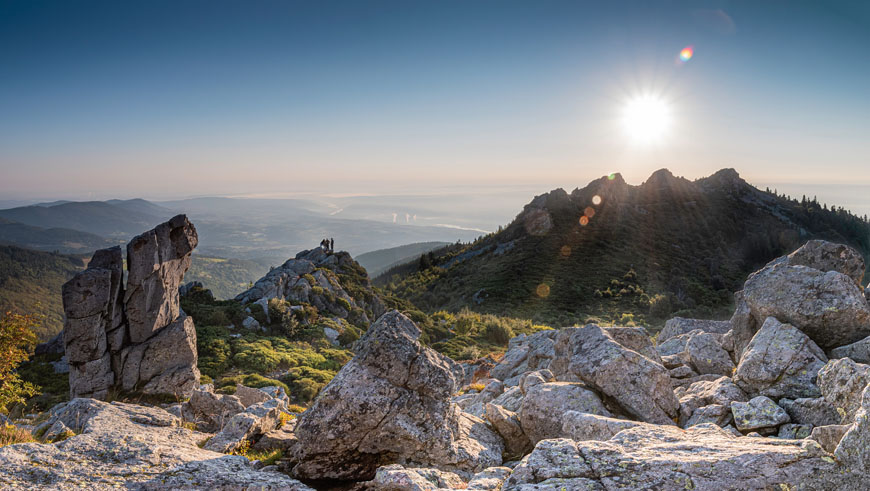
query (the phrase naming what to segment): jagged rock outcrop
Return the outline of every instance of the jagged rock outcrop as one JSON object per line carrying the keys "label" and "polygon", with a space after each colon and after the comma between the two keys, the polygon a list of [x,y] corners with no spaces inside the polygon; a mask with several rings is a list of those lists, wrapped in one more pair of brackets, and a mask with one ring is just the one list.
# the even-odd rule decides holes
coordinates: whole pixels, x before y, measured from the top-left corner
{"label": "jagged rock outcrop", "polygon": [[589,489],[593,490],[690,489],[708,490],[725,489],[778,489],[781,484],[798,484],[817,473],[835,473],[836,463],[814,442],[758,438],[739,438],[714,425],[700,425],[684,430],[671,426],[643,425],[621,431],[608,441],[574,441],[565,439],[543,440],[514,470],[502,489],[506,491],[525,489]]}
{"label": "jagged rock outcrop", "polygon": [[[714,422],[722,426],[728,423],[730,419],[730,409],[732,402],[744,402],[748,400],[748,396],[727,377],[720,377],[713,381],[699,380],[688,385],[674,389],[680,403],[680,426],[687,426],[707,422]],[[728,412],[723,412],[722,407],[728,408]]]}
{"label": "jagged rock outcrop", "polygon": [[798,249],[788,255],[775,260],[774,262],[781,262],[791,266],[802,265],[824,272],[835,271],[844,274],[853,280],[857,286],[861,286],[865,271],[865,262],[863,256],[855,249],[846,245],[822,240],[810,240]]}
{"label": "jagged rock outcrop", "polygon": [[508,349],[504,356],[496,366],[491,369],[490,376],[505,382],[505,385],[512,386],[519,384],[519,377],[527,372],[548,368],[550,362],[554,356],[554,341],[557,331],[547,330],[527,335],[522,335],[512,338],[509,342]]}
{"label": "jagged rock outcrop", "polygon": [[63,334],[66,354],[70,367],[70,391],[72,397],[88,396],[103,399],[111,388],[148,394],[164,394],[179,397],[189,396],[198,383],[200,375],[197,368],[196,335],[192,320],[181,311],[179,305],[179,286],[190,264],[190,256],[198,241],[196,230],[184,215],[180,215],[133,239],[127,246],[128,275],[126,289],[123,284],[123,257],[120,247],[96,251],[86,270],[78,274],[63,286],[63,301],[66,318]]}
{"label": "jagged rock outcrop", "polygon": [[590,387],[610,398],[628,414],[643,421],[659,424],[673,424],[678,414],[679,403],[674,394],[669,375],[665,367],[616,342],[605,330],[593,324],[584,327],[565,329],[558,333],[555,344],[556,361],[561,360],[562,369],[558,369],[574,375]]}
{"label": "jagged rock outcrop", "polygon": [[[266,301],[273,298],[287,301],[295,305],[306,303],[315,306],[319,312],[346,319],[354,323],[367,325],[386,311],[383,303],[374,291],[365,270],[346,252],[326,252],[320,248],[301,252],[278,267],[271,270],[251,288],[237,296],[236,300],[245,304]],[[340,281],[338,275],[353,276],[358,283],[357,287],[362,290],[362,294],[350,295]]]}
{"label": "jagged rock outcrop", "polygon": [[698,319],[691,319],[679,317],[675,317],[670,319],[666,322],[664,327],[657,337],[658,344],[660,344],[667,340],[679,335],[688,333],[695,330],[699,330],[703,332],[718,334],[723,334],[730,330],[731,326],[729,321],[702,320]]}
{"label": "jagged rock outcrop", "polygon": [[778,399],[783,397],[792,399],[819,397],[821,393],[816,383],[817,374],[828,360],[823,351],[805,334],[791,325],[781,323],[775,318],[769,316],[748,345],[734,375],[734,383],[751,396],[762,395]]}
{"label": "jagged rock outcrop", "polygon": [[295,431],[298,442],[293,457],[295,475],[305,478],[350,480],[371,479],[379,466],[388,463],[414,462],[447,470],[470,472],[501,464],[503,445],[501,439],[481,420],[464,412],[449,399],[459,388],[463,375],[461,367],[451,360],[419,344],[420,329],[409,319],[396,311],[390,311],[374,323],[360,341],[358,353],[322,391],[311,407],[301,415]]}
{"label": "jagged rock outcrop", "polygon": [[55,444],[29,443],[0,447],[0,486],[4,489],[107,489],[121,487],[129,489],[237,489],[243,486],[260,489],[310,490],[307,486],[283,474],[256,471],[246,457],[228,456],[202,449],[197,444],[209,436],[183,428],[179,419],[158,408],[119,403],[108,403],[92,399],[74,399],[52,410],[52,416],[44,424],[51,426],[59,422],[78,434]]}

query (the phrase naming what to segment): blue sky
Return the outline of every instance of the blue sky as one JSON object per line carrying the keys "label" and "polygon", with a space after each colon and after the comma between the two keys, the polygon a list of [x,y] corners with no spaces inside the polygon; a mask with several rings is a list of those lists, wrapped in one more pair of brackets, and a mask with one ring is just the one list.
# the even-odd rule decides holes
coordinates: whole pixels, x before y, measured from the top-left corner
{"label": "blue sky", "polygon": [[[722,167],[736,167],[749,182],[870,186],[870,4],[866,2],[728,1],[607,2],[507,1],[228,2],[224,1],[127,2],[3,1],[0,11],[0,198],[173,197],[213,194],[273,194],[303,192],[391,192],[448,189],[459,184],[573,188],[615,170],[636,184],[661,166],[690,178],[705,176]],[[626,136],[620,122],[621,108],[637,94],[651,94],[667,103],[673,119],[666,136],[654,145],[637,145]],[[674,63],[679,51],[694,45],[695,57],[683,64]]]}

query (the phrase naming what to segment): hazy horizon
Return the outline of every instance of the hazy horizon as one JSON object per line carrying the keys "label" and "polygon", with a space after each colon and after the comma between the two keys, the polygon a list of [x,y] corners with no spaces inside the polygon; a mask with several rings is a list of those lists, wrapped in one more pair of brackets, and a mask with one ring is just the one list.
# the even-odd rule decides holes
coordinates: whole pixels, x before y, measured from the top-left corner
{"label": "hazy horizon", "polygon": [[287,2],[79,3],[38,1],[0,3],[0,61],[5,69],[0,84],[0,200],[146,198],[297,193],[388,194],[468,187],[512,186],[544,192],[555,187],[581,187],[591,179],[617,171],[636,184],[661,167],[692,179],[732,166],[752,184],[791,183],[809,188],[827,185],[870,186],[870,56],[870,5],[858,2],[779,2],[681,1],[664,3],[629,1],[594,4],[574,2],[336,2],[325,4]]}

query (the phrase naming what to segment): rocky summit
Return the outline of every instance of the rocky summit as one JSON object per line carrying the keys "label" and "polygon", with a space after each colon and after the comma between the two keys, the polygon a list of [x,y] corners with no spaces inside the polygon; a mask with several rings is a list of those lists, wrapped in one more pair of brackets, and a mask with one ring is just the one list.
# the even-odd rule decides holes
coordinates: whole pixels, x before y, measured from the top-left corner
{"label": "rocky summit", "polygon": [[[65,340],[76,397],[55,407],[33,428],[44,443],[21,443],[0,448],[0,486],[12,489],[105,489],[122,486],[132,489],[580,490],[863,490],[870,475],[870,365],[865,364],[870,330],[870,310],[862,286],[863,257],[844,245],[815,241],[769,264],[746,279],[730,322],[674,318],[655,339],[642,328],[587,324],[514,337],[503,357],[475,372],[422,344],[420,327],[397,309],[380,314],[353,346],[354,354],[305,411],[292,407],[283,388],[237,386],[232,396],[192,380],[196,355],[192,324],[178,308],[177,290],[197,234],[185,217],[178,217],[131,242],[127,284],[122,288],[120,249],[98,251],[88,268],[64,287],[69,316]],[[320,271],[334,293],[323,298],[340,298],[340,287],[330,279],[341,268],[342,256],[314,251],[284,263],[242,296],[247,302],[305,294],[297,279]],[[177,388],[180,402],[152,406],[95,400],[111,389]],[[273,452],[274,462],[242,457],[252,452]],[[367,315],[380,305],[373,301],[352,305]]]}

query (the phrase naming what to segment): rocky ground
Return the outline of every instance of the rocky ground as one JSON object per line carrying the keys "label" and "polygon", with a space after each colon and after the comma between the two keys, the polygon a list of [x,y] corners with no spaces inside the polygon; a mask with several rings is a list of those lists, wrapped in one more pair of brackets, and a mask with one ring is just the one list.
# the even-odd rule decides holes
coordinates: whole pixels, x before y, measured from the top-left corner
{"label": "rocky ground", "polygon": [[[397,310],[380,315],[356,345],[356,353],[305,412],[290,414],[287,396],[278,387],[237,388],[235,395],[216,394],[210,385],[197,386],[182,403],[145,406],[78,398],[57,407],[34,430],[46,443],[15,444],[0,449],[0,483],[5,488],[262,489],[363,489],[396,490],[470,489],[487,490],[785,489],[860,490],[870,479],[870,305],[862,287],[864,260],[852,248],[813,240],[793,254],[776,260],[748,278],[731,321],[721,322],[674,318],[654,340],[641,328],[586,325],[513,338],[504,357],[485,374],[476,366],[461,365],[419,343],[419,327]],[[236,455],[277,450],[283,457],[273,465]]]}

